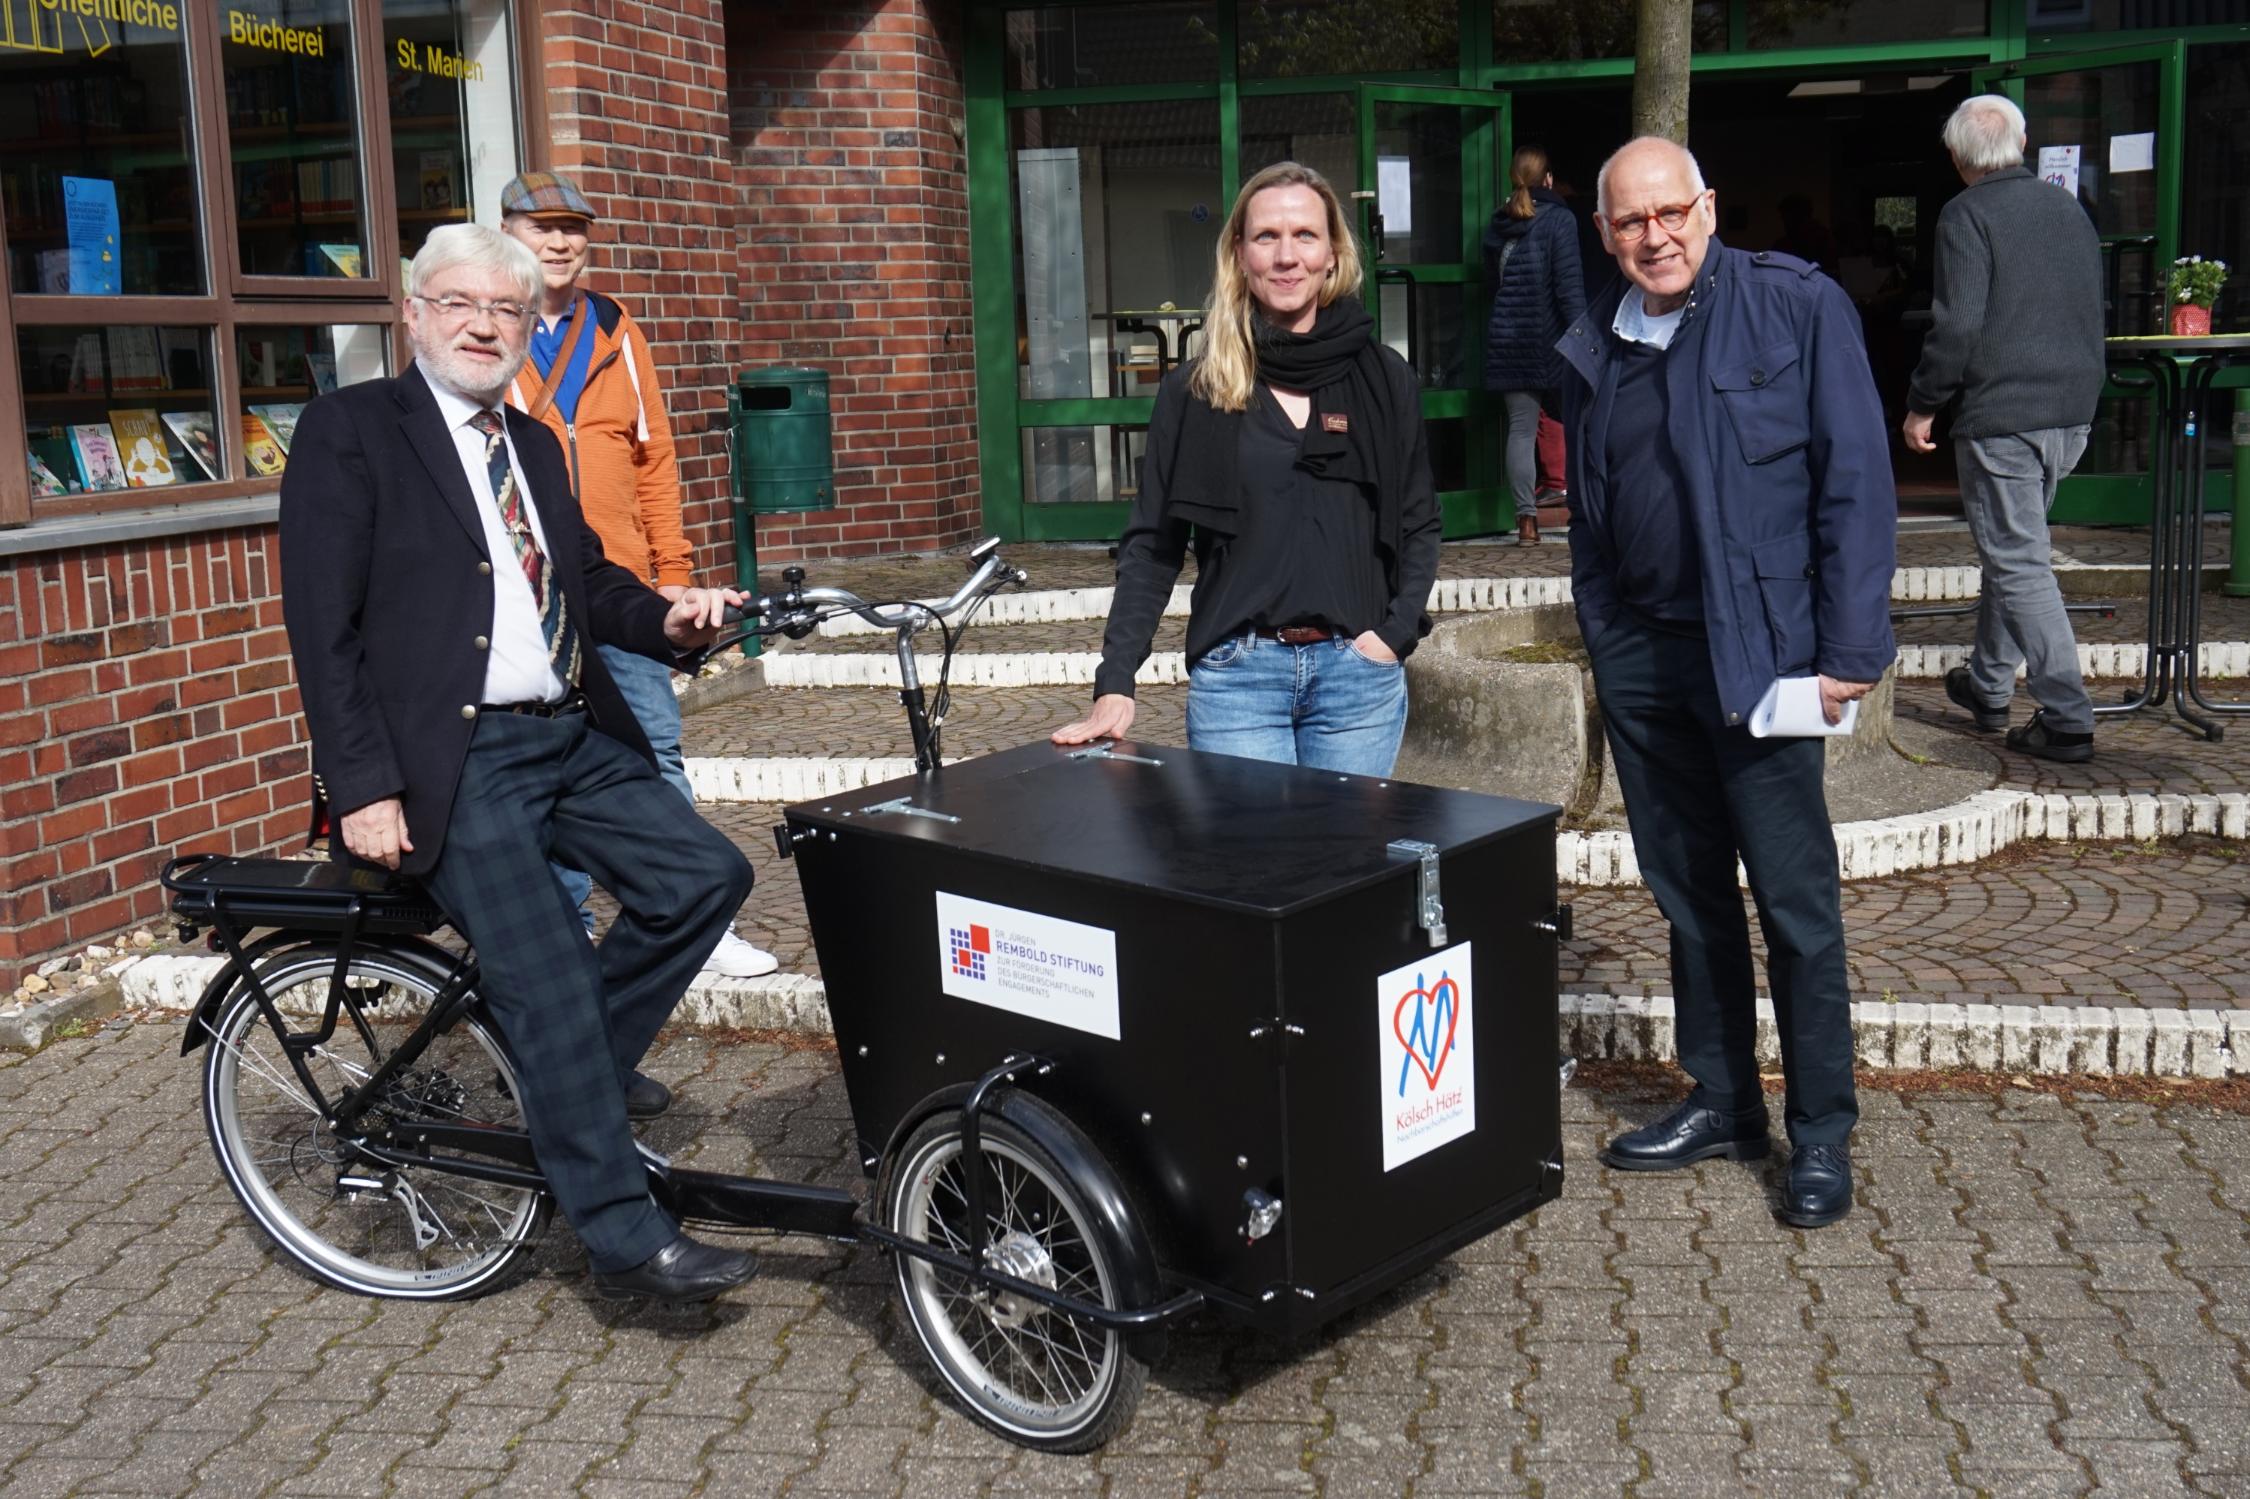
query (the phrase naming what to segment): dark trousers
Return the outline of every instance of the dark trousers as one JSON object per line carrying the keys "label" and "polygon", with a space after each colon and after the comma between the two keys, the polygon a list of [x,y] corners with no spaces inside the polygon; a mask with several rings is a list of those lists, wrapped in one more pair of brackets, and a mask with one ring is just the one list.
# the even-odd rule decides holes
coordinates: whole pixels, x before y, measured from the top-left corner
{"label": "dark trousers", "polygon": [[[653,1201],[625,1112],[623,1086],[751,888],[751,869],[729,840],[702,820],[647,762],[576,715],[549,720],[489,711],[477,722],[437,866],[425,882],[477,950],[484,999],[517,1064],[527,1123],[542,1171],[597,1271],[637,1266],[669,1242],[678,1229]],[[620,904],[621,912],[597,951],[549,866],[549,857],[590,873]]]}
{"label": "dark trousers", "polygon": [[1623,616],[1604,632],[1592,653],[1597,693],[1642,875],[1670,926],[1679,1059],[1696,1083],[1695,1103],[1738,1112],[1763,1103],[1755,1056],[1755,981],[1746,915],[1737,882],[1737,858],[1747,874],[1765,941],[1786,1086],[1785,1124],[1793,1144],[1842,1143],[1857,1120],[1852,1033],[1836,851],[1823,788],[1824,740],[1760,738],[1723,723],[1706,640],[1662,632]]}

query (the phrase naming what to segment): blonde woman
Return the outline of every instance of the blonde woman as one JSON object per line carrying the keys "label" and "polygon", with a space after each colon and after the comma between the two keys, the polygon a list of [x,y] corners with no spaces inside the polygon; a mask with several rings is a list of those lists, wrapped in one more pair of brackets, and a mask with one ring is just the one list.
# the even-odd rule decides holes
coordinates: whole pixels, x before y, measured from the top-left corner
{"label": "blonde woman", "polygon": [[1367,775],[1390,772],[1407,714],[1403,659],[1429,627],[1423,608],[1434,580],[1441,532],[1415,375],[1399,357],[1372,339],[1372,322],[1358,300],[1362,266],[1338,196],[1324,177],[1294,162],[1261,170],[1242,186],[1220,238],[1200,357],[1173,371],[1158,390],[1139,495],[1119,547],[1116,586],[1091,713],[1050,736],[1060,745],[1127,735],[1135,718],[1134,680],[1193,536],[1198,566],[1185,645],[1191,665],[1187,726],[1190,748]]}

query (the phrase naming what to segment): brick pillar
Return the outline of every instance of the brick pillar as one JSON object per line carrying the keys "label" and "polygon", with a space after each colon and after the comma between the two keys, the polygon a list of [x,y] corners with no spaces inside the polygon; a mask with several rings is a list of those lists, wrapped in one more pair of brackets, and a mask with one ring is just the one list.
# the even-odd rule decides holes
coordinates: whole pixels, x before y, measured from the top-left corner
{"label": "brick pillar", "polygon": [[733,173],[728,143],[724,21],[719,0],[542,0],[539,22],[543,66],[533,74],[546,89],[549,162],[580,185],[603,217],[595,232],[588,286],[617,295],[642,326],[656,355],[678,451],[687,532],[701,576],[713,582],[731,579],[731,512],[725,436],[727,384],[737,361]]}
{"label": "brick pillar", "polygon": [[826,5],[727,0],[727,76],[736,189],[738,304],[744,365],[809,364],[830,370],[840,507],[835,511],[761,522],[758,549],[764,558],[855,555],[934,549],[973,538],[983,526],[974,419],[974,373],[962,92],[963,23],[958,0],[840,0]]}

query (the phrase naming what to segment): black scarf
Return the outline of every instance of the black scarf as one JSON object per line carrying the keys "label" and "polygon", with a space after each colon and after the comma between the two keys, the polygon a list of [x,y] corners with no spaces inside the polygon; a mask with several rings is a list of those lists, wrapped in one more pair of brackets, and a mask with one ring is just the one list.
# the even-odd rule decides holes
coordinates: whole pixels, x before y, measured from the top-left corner
{"label": "black scarf", "polygon": [[[1319,311],[1311,331],[1295,334],[1254,319],[1256,380],[1313,396],[1297,467],[1318,477],[1347,479],[1370,491],[1378,512],[1378,536],[1395,561],[1399,551],[1401,500],[1414,440],[1413,413],[1394,410],[1393,385],[1373,336],[1373,320],[1357,300],[1344,297]],[[1165,499],[1168,513],[1227,536],[1239,531],[1240,486],[1238,460],[1241,412],[1225,412],[1191,396],[1184,405],[1179,452],[1185,460],[1171,476]]]}

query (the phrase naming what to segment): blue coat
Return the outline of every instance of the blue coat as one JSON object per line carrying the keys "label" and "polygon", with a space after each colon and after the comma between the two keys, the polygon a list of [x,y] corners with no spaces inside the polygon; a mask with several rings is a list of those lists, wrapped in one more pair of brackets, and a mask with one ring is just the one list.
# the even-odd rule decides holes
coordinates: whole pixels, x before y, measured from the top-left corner
{"label": "blue coat", "polygon": [[[1535,210],[1532,219],[1513,219],[1503,208],[1486,228],[1483,243],[1486,284],[1493,292],[1486,337],[1485,389],[1496,391],[1553,391],[1563,376],[1555,342],[1586,307],[1575,217],[1562,198],[1548,189],[1532,189]],[[1503,248],[1513,240],[1515,246],[1501,272]]]}
{"label": "blue coat", "polygon": [[[1888,606],[1896,552],[1897,507],[1887,433],[1854,306],[1841,288],[1808,263],[1782,253],[1730,251],[1711,239],[1687,315],[1704,326],[1691,341],[1684,326],[1667,364],[1670,439],[1681,468],[1697,542],[1711,655],[1724,722],[1740,724],[1777,676],[1815,672],[1848,681],[1876,681],[1897,655]],[[1573,593],[1582,635],[1592,645],[1617,615],[1601,456],[1588,451],[1586,420],[1616,342],[1609,329],[1628,283],[1620,277],[1570,328],[1558,346],[1571,371],[1560,391],[1569,438]]]}

